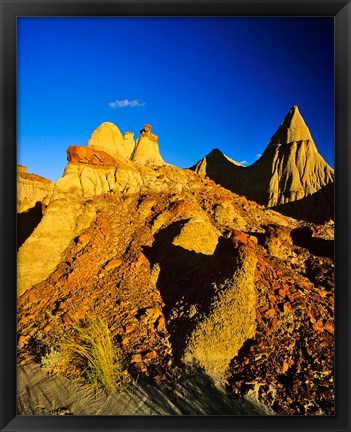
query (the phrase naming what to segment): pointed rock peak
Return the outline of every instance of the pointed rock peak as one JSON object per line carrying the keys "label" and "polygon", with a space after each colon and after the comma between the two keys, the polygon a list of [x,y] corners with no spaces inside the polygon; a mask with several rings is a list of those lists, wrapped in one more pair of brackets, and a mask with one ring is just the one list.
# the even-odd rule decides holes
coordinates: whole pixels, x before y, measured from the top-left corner
{"label": "pointed rock peak", "polygon": [[211,152],[207,154],[205,158],[210,161],[219,163],[222,162],[228,161],[235,165],[239,166],[243,166],[241,163],[237,162],[226,155],[221,151],[217,148],[214,148]]}
{"label": "pointed rock peak", "polygon": [[300,113],[297,105],[294,105],[290,110],[278,129],[271,139],[271,144],[287,144],[293,142],[299,141],[312,140],[312,137],[308,128],[303,118]]}
{"label": "pointed rock peak", "polygon": [[301,115],[299,109],[297,105],[294,105],[289,111],[289,112],[282,123],[286,122],[287,124],[287,126],[296,125],[307,127],[302,116]]}
{"label": "pointed rock peak", "polygon": [[224,155],[218,148],[214,148],[210,153],[208,153],[206,157],[212,157],[210,156],[217,157],[224,157]]}

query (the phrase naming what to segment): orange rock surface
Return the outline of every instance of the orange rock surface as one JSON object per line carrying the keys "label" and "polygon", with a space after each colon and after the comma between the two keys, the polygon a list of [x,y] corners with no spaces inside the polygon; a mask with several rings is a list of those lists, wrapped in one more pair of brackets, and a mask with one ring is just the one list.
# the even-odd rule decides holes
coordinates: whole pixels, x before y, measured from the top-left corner
{"label": "orange rock surface", "polygon": [[70,146],[67,150],[67,159],[69,162],[95,165],[110,166],[116,166],[116,161],[113,157],[106,153],[106,152],[87,147],[79,146]]}

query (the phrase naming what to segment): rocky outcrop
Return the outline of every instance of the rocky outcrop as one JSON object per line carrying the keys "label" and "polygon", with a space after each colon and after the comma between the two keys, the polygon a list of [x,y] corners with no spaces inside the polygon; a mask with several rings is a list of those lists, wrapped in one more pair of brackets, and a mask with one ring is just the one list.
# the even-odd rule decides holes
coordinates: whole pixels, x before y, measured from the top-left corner
{"label": "rocky outcrop", "polygon": [[[81,230],[89,225],[96,212],[90,207],[88,201],[91,197],[115,190],[137,191],[142,183],[139,172],[134,168],[132,162],[118,155],[118,146],[112,147],[119,142],[119,129],[105,125],[94,133],[89,147],[75,146],[70,146],[67,150],[68,163],[65,169],[63,177],[57,180],[55,185],[48,181],[43,183],[50,186],[50,197],[46,196],[44,203],[48,204],[45,213],[31,232],[30,236],[22,235],[18,255],[18,268],[17,293],[19,297],[26,291],[49,276],[59,263],[66,248],[72,239],[80,234]],[[41,198],[44,191],[37,186],[38,181],[33,175],[30,179],[32,200]],[[25,173],[19,173],[19,206],[23,207],[25,201],[22,197],[27,190],[23,186],[23,176],[28,183]],[[34,177],[36,194],[33,199],[33,179]],[[109,153],[96,147],[105,148]],[[110,155],[115,152],[116,158]],[[51,227],[55,227],[54,232]]]}
{"label": "rocky outcrop", "polygon": [[50,199],[54,189],[54,183],[43,177],[33,174],[27,173],[26,167],[19,165],[17,168],[17,213],[25,212],[34,207],[38,202],[47,205]]}
{"label": "rocky outcrop", "polygon": [[57,180],[55,187],[55,196],[63,197],[67,194],[72,196],[81,197],[85,199],[108,192],[113,191],[135,192],[139,190],[143,182],[140,176],[140,171],[134,166],[132,162],[122,158],[114,159],[111,158],[112,165],[77,163],[71,162],[66,166],[63,177]]}
{"label": "rocky outcrop", "polygon": [[97,150],[93,148],[86,147],[80,146],[70,146],[67,150],[67,158],[68,162],[83,164],[97,165],[104,166],[116,166],[116,159],[111,156],[106,152]]}
{"label": "rocky outcrop", "polygon": [[246,174],[244,166],[223,154],[218,148],[213,150],[190,169],[194,171],[203,177],[209,177],[217,183],[226,188],[233,191],[238,190],[242,187],[243,177]]}
{"label": "rocky outcrop", "polygon": [[182,247],[187,250],[208,255],[212,255],[214,252],[217,246],[220,233],[217,229],[216,230],[208,219],[192,217],[182,226],[178,235],[174,239],[172,243],[173,245]]}
{"label": "rocky outcrop", "polygon": [[105,152],[111,156],[115,158],[122,157],[129,159],[133,150],[130,144],[130,140],[125,140],[122,135],[120,131],[116,125],[110,122],[103,122],[98,128],[94,130],[88,142],[87,147],[93,149]]}
{"label": "rocky outcrop", "polygon": [[139,163],[143,164],[160,165],[164,165],[164,162],[160,154],[158,143],[158,137],[149,130],[145,131],[143,130],[138,138],[136,142],[135,149],[132,155],[132,160]]}
{"label": "rocky outcrop", "polygon": [[257,258],[254,251],[256,243],[248,236],[237,230],[232,230],[232,238],[235,249],[233,257],[235,272],[221,284],[213,286],[215,292],[207,315],[198,320],[195,328],[188,339],[183,359],[189,365],[198,365],[214,378],[223,381],[228,371],[228,367],[231,360],[238,352],[246,340],[254,337],[256,330],[256,316],[255,312],[256,300],[255,280],[254,273],[256,268]]}
{"label": "rocky outcrop", "polygon": [[[55,195],[63,197],[67,194],[81,197],[85,199],[111,191],[118,191],[126,193],[138,192],[143,187],[150,187],[156,178],[153,171],[148,170],[147,165],[163,165],[164,163],[159,152],[157,136],[151,133],[151,126],[146,130],[142,130],[136,144],[133,138],[134,134],[128,131],[122,136],[114,124],[105,122],[94,131],[86,147],[80,146],[70,146],[67,150],[68,164],[65,169],[63,177],[56,182]],[[161,184],[166,182],[157,182]]]}
{"label": "rocky outcrop", "polygon": [[134,161],[144,165],[146,164],[155,165],[163,165],[164,162],[160,154],[158,143],[158,137],[151,132],[151,125],[145,125],[136,142],[134,142],[134,133],[129,131],[124,133],[123,137],[117,126],[109,122],[104,122],[93,132],[87,146],[90,149],[101,151],[106,153],[116,159],[124,158],[125,159]]}
{"label": "rocky outcrop", "polygon": [[[256,305],[257,327],[255,337],[245,342],[237,355],[231,362],[227,388],[236,398],[246,394],[252,395],[271,407],[280,415],[332,415],[334,411],[333,379],[334,369],[334,320],[329,311],[333,308],[333,290],[330,285],[333,279],[333,263],[329,258],[313,256],[305,249],[293,247],[289,251],[299,254],[278,263],[275,258],[268,255],[259,258],[256,270],[257,301]],[[318,261],[323,268],[323,277],[317,280],[314,276]],[[276,235],[280,229],[275,229]]]}
{"label": "rocky outcrop", "polygon": [[265,227],[265,235],[262,244],[270,255],[283,259],[288,257],[291,251],[292,245],[291,230],[290,228],[274,224],[271,224]]}
{"label": "rocky outcrop", "polygon": [[133,166],[132,162],[125,159],[115,159],[105,152],[82,147],[69,147],[68,156],[70,160],[65,169],[63,177],[57,180],[48,206],[43,217],[30,236],[21,246],[18,253],[18,268],[17,293],[20,297],[25,291],[49,276],[62,259],[64,251],[72,239],[80,234],[82,229],[87,228],[95,214],[95,209],[89,206],[89,200],[95,196],[114,191],[118,192],[133,193],[138,192],[143,183],[139,170]]}
{"label": "rocky outcrop", "polygon": [[296,105],[289,112],[279,128],[270,141],[266,149],[258,161],[250,167],[243,192],[247,197],[267,206],[272,207],[290,202],[296,201],[313,194],[334,180],[334,172],[325,161],[319,153],[308,129]]}
{"label": "rocky outcrop", "polygon": [[[238,195],[191,170],[183,170],[159,161],[158,145],[147,149],[147,140],[157,145],[157,138],[146,128],[141,135],[139,160],[135,159],[139,146],[131,159],[98,148],[73,146],[67,150],[68,162],[63,177],[58,180],[41,220],[21,246],[18,253],[18,354],[20,361],[36,361],[52,350],[62,350],[62,335],[72,334],[75,338],[77,327],[97,318],[107,325],[115,348],[128,376],[140,380],[145,377],[157,384],[164,383],[172,373],[173,365],[198,369],[227,385],[229,393],[240,397],[249,393],[281,414],[333,414],[333,224],[319,226],[290,218]],[[290,120],[286,135],[278,134],[271,147],[282,147],[281,139],[306,138],[306,129],[299,126],[299,118]],[[228,161],[228,171],[235,169],[244,174],[247,170],[216,150],[202,166],[204,175],[211,164],[220,172],[214,161]],[[84,376],[87,365],[74,355],[66,372],[72,376]],[[121,138],[131,143],[133,136]]]}
{"label": "rocky outcrop", "polygon": [[17,280],[17,296],[21,296],[26,291],[49,276],[55,269],[62,259],[63,253],[70,241],[91,223],[92,219],[95,215],[95,209],[88,205],[90,204],[85,205],[81,202],[75,202],[65,199],[57,199],[51,201],[46,211],[44,216],[31,235],[23,244],[18,251]]}
{"label": "rocky outcrop", "polygon": [[124,142],[124,146],[126,150],[126,155],[127,153],[128,158],[132,158],[131,157],[135,148],[134,133],[129,131],[126,131],[123,136]]}
{"label": "rocky outcrop", "polygon": [[268,207],[276,207],[292,202],[296,202],[312,195],[333,182],[334,178],[334,171],[325,161],[319,153],[308,129],[299,111],[298,107],[294,106],[289,112],[269,143],[263,154],[253,165],[246,167],[240,167],[238,163],[229,159],[216,149],[195,165],[191,169],[203,176],[207,176],[228,189]]}
{"label": "rocky outcrop", "polygon": [[[63,177],[58,179],[50,196],[50,202],[45,212],[35,219],[35,225],[31,224],[21,237],[20,247],[18,255],[18,276],[17,293],[19,297],[34,285],[48,277],[59,263],[67,246],[72,239],[80,234],[81,229],[91,222],[94,212],[89,206],[89,201],[94,197],[107,193],[119,193],[128,194],[169,191],[178,192],[185,188],[189,188],[191,184],[188,173],[171,166],[166,166],[164,172],[157,166],[142,165],[120,156],[113,157],[104,151],[89,147],[75,146],[70,146],[67,151],[68,164],[65,169]],[[196,176],[190,172],[191,177],[196,184]],[[55,225],[55,231],[50,230]]]}

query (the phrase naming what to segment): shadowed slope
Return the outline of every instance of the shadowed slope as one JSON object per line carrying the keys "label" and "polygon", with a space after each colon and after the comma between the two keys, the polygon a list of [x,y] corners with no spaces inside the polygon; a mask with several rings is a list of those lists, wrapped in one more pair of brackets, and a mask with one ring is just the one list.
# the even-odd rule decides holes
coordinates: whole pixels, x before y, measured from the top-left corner
{"label": "shadowed slope", "polygon": [[222,186],[232,191],[239,190],[244,177],[246,173],[245,167],[224,155],[220,150],[216,148],[192,167],[189,169],[193,170],[203,177],[207,176]]}
{"label": "shadowed slope", "polygon": [[297,219],[315,223],[324,223],[330,219],[334,220],[334,182],[331,182],[313,194],[299,200],[273,207],[273,209],[287,216]]}

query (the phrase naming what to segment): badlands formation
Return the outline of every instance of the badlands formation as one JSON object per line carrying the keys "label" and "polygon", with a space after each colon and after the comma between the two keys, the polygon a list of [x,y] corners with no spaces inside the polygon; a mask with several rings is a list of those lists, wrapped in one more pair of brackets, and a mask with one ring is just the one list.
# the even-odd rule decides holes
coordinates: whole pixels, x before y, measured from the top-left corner
{"label": "badlands formation", "polygon": [[[225,387],[233,402],[249,396],[278,414],[329,415],[334,414],[333,377],[334,328],[333,313],[334,271],[333,256],[334,222],[319,224],[291,218],[266,207],[290,205],[314,196],[333,183],[333,172],[319,155],[298,110],[294,107],[271,140],[261,159],[250,168],[244,168],[215,149],[192,170],[180,169],[165,163],[160,155],[157,137],[146,124],[135,143],[131,131],[122,135],[115,125],[105,122],[93,132],[87,146],[70,146],[67,151],[68,162],[63,175],[54,185],[20,169],[18,175],[18,210],[22,225],[29,226],[18,249],[18,358],[22,365],[35,362],[41,364],[51,351],[60,352],[60,337],[69,334],[76,338],[76,327],[98,317],[108,326],[115,350],[124,365],[124,374],[134,380],[145,380],[160,388],[171,385],[169,378],[173,369],[200,371]],[[60,372],[72,377],[85,375],[88,366],[76,358],[71,358],[69,368]],[[242,187],[249,196],[232,192],[236,187]],[[40,207],[39,217],[30,216],[36,206]],[[263,179],[250,186],[249,178]],[[239,176],[246,180],[240,186]]]}
{"label": "badlands formation", "polygon": [[[273,135],[261,157],[252,166],[244,167],[227,157],[217,149],[214,150],[196,164],[191,169],[203,176],[207,176],[228,189],[269,208],[278,209],[282,213],[297,218],[319,223],[333,217],[333,192],[334,172],[318,152],[309,130],[296,105],[289,112],[274,135]],[[286,204],[296,202],[294,206]]]}

